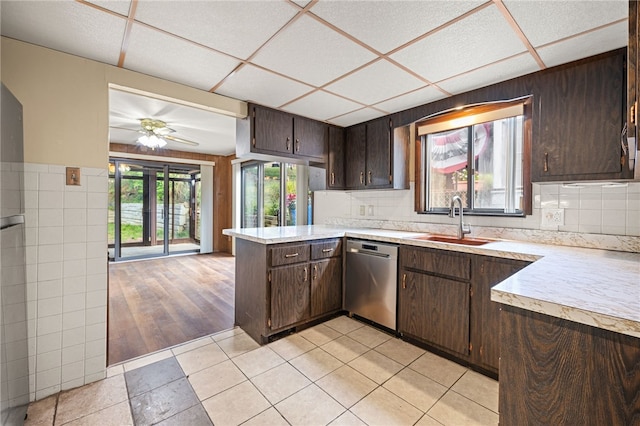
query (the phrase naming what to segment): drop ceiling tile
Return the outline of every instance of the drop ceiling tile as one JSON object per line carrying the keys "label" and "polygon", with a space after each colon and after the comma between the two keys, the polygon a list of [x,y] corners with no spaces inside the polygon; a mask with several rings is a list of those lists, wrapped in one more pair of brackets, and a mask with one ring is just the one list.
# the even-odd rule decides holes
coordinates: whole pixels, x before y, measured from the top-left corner
{"label": "drop ceiling tile", "polygon": [[380,60],[340,80],[325,87],[326,90],[364,104],[370,105],[379,102],[424,86],[425,82],[386,60]]}
{"label": "drop ceiling tile", "polygon": [[529,53],[525,53],[510,59],[489,65],[453,78],[437,83],[441,88],[453,94],[463,93],[478,88],[504,81],[540,70],[540,67]]}
{"label": "drop ceiling tile", "polygon": [[154,30],[135,23],[131,32],[129,44],[124,64],[125,68],[168,80],[205,90],[208,90],[230,73],[240,62],[228,56],[217,53],[208,49]]}
{"label": "drop ceiling tile", "polygon": [[531,43],[535,47],[597,27],[621,19],[628,19],[628,2],[619,0],[609,1],[533,1],[505,0],[505,5]]}
{"label": "drop ceiling tile", "polygon": [[128,16],[131,4],[131,0],[84,0],[91,3],[125,16]]}
{"label": "drop ceiling tile", "polygon": [[284,1],[174,1],[140,0],[136,13],[136,19],[140,21],[231,55],[244,59],[253,53],[298,12],[297,8]]}
{"label": "drop ceiling tile", "polygon": [[433,1],[320,1],[311,8],[311,12],[382,53],[386,53],[420,36],[465,13],[484,2],[485,1],[457,1],[453,2]]}
{"label": "drop ceiling tile", "polygon": [[446,97],[444,93],[433,86],[428,86],[409,93],[374,105],[375,107],[390,113],[396,112],[422,105],[424,105]]}
{"label": "drop ceiling tile", "polygon": [[276,108],[314,89],[310,86],[300,83],[251,65],[246,65],[223,83],[216,93],[237,99],[247,101],[252,101],[267,106]]}
{"label": "drop ceiling tile", "polygon": [[537,51],[544,63],[549,67],[580,59],[626,46],[628,42],[628,23],[625,21],[618,24],[612,25],[599,30],[591,32],[537,49]]}
{"label": "drop ceiling tile", "polygon": [[382,112],[371,108],[366,107],[361,109],[329,120],[330,123],[340,126],[345,127],[371,120],[386,115]]}
{"label": "drop ceiling tile", "polygon": [[282,108],[286,111],[318,120],[322,121],[362,108],[362,105],[358,104],[323,91],[317,91]]}
{"label": "drop ceiling tile", "polygon": [[252,62],[296,79],[316,86],[320,86],[374,59],[375,55],[354,42],[323,25],[314,19],[306,16],[302,16],[279,34],[260,50]]}
{"label": "drop ceiling tile", "polygon": [[436,82],[522,52],[527,50],[495,5],[491,5],[472,15],[392,55],[391,58],[411,69],[432,82]]}
{"label": "drop ceiling tile", "polygon": [[125,28],[126,20],[74,1],[3,1],[0,26],[2,35],[37,45],[106,63],[113,65],[117,64]]}

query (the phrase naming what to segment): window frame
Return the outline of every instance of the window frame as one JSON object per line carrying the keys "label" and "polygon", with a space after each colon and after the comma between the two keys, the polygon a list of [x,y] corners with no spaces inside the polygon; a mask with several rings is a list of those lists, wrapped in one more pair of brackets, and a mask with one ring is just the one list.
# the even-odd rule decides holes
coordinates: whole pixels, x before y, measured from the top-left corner
{"label": "window frame", "polygon": [[[473,200],[468,200],[464,210],[465,214],[479,216],[522,217],[532,214],[531,156],[533,110],[532,106],[532,95],[513,99],[481,103],[452,108],[432,114],[420,120],[415,123],[415,186],[414,201],[415,211],[419,214],[449,214],[449,208],[427,208],[428,170],[426,134],[424,129],[433,128],[437,130],[432,133],[463,128],[472,128],[474,124],[478,124],[499,119],[493,118],[478,121],[474,121],[472,117],[493,117],[494,113],[500,110],[505,110],[520,105],[522,109],[523,122],[522,169],[523,200],[522,207],[515,212],[506,212],[502,209],[473,209]],[[473,165],[472,149],[468,149],[468,156],[467,165]],[[448,123],[456,123],[469,121],[463,125],[451,124],[448,128]],[[467,189],[469,195],[473,196],[471,185]],[[467,138],[469,146],[473,144],[472,138]]]}

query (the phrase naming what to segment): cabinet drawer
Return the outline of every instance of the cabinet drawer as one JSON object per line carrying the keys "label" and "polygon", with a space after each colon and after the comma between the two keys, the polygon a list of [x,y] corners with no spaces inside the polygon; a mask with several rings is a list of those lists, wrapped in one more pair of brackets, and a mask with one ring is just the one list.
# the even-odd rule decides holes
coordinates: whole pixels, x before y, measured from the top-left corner
{"label": "cabinet drawer", "polygon": [[270,249],[270,266],[276,266],[292,264],[309,260],[310,249],[309,244],[301,244],[297,245],[275,246]]}
{"label": "cabinet drawer", "polygon": [[445,252],[426,249],[402,247],[400,251],[400,262],[403,267],[421,271],[434,273],[459,279],[466,280],[470,279],[471,257],[463,254],[449,254]]}
{"label": "cabinet drawer", "polygon": [[342,239],[338,239],[336,240],[331,240],[314,243],[311,243],[311,259],[314,260],[334,257],[342,255]]}

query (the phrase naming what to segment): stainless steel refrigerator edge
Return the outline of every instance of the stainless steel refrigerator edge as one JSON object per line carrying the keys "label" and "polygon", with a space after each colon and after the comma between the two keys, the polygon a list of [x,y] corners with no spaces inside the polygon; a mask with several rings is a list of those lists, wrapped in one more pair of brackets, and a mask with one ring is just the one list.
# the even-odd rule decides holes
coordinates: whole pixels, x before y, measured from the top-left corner
{"label": "stainless steel refrigerator edge", "polygon": [[1,224],[0,239],[0,420],[2,425],[23,425],[30,397],[29,380],[27,311],[26,302],[26,265],[24,211],[24,181],[22,105],[5,86],[1,83],[0,122],[0,220]]}
{"label": "stainless steel refrigerator edge", "polygon": [[344,303],[345,309],[351,313],[379,324],[391,330],[396,331],[397,288],[397,260],[398,246],[383,244],[377,242],[354,240],[347,240],[346,255],[346,274]]}

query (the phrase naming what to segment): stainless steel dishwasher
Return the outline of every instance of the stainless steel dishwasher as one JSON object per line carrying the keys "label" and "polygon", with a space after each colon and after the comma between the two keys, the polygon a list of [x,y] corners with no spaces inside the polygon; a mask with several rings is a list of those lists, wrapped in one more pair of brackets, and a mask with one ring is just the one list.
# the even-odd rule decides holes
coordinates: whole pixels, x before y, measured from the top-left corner
{"label": "stainless steel dishwasher", "polygon": [[392,330],[396,331],[397,279],[397,264],[398,250],[397,246],[375,242],[356,240],[347,240],[346,255],[345,309],[351,313],[379,324]]}

